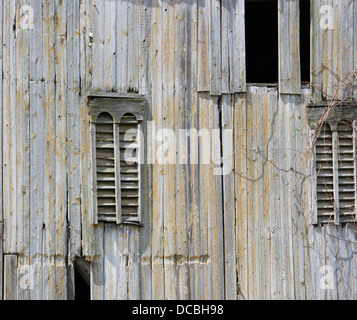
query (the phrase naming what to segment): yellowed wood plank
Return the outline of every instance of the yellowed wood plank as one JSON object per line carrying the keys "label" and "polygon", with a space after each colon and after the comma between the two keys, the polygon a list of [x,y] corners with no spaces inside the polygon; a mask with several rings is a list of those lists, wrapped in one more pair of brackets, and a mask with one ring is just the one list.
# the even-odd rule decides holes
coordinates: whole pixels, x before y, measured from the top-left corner
{"label": "yellowed wood plank", "polygon": [[15,255],[5,255],[4,258],[4,300],[17,300],[17,256]]}

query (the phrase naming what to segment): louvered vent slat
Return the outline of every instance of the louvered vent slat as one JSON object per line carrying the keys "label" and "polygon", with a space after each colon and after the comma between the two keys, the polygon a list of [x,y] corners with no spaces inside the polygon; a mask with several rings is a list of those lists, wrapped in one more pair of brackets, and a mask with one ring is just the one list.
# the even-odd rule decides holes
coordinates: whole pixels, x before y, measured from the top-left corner
{"label": "louvered vent slat", "polygon": [[320,223],[327,223],[334,220],[334,206],[333,185],[334,181],[333,176],[333,162],[332,139],[332,133],[329,126],[327,125],[322,127],[321,132],[316,142],[316,166],[317,188],[317,199],[318,221]]}
{"label": "louvered vent slat", "polygon": [[138,223],[140,218],[139,215],[140,205],[139,207],[140,199],[140,185],[139,181],[140,175],[138,154],[139,156],[139,142],[138,137],[139,123],[135,116],[131,114],[127,114],[122,117],[119,127],[120,135],[120,174],[121,196],[121,210],[123,223],[128,222]]}
{"label": "louvered vent slat", "polygon": [[353,136],[353,121],[345,121],[340,123],[337,128],[339,141],[338,142],[338,156],[339,164],[338,162],[339,182],[339,206],[340,222],[350,222],[355,221],[355,187],[356,189],[355,180],[356,175],[355,166],[355,154]]}
{"label": "louvered vent slat", "polygon": [[108,113],[103,113],[98,117],[96,125],[96,155],[97,189],[97,195],[98,217],[99,221],[108,222],[116,222],[116,217],[117,206],[116,203],[116,183],[115,166],[114,125],[112,117]]}

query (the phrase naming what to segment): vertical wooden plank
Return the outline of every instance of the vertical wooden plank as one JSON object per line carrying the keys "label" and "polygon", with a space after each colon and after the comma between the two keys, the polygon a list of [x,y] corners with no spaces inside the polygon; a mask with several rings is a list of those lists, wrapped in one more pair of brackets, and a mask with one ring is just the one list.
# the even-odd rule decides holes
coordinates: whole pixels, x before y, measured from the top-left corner
{"label": "vertical wooden plank", "polygon": [[[55,123],[56,120],[54,99],[55,101],[55,55],[54,51],[55,41],[54,18],[54,2],[46,2],[43,6],[43,14],[42,29],[47,31],[43,35],[43,45],[42,52],[43,58],[42,73],[45,80],[43,87],[43,128],[44,140],[43,187],[43,246],[42,252],[45,258],[42,259],[43,269],[43,299],[49,300],[53,300],[55,296],[55,288],[54,283],[55,275],[54,271],[55,239],[54,217],[55,213]],[[26,261],[21,262],[26,264]]]}
{"label": "vertical wooden plank", "polygon": [[93,51],[92,60],[93,75],[92,80],[92,89],[95,91],[100,91],[103,89],[105,76],[104,71],[104,60],[105,28],[105,0],[101,0],[97,1],[92,1],[93,7],[92,11],[93,13],[92,24],[93,22],[93,30],[92,53]]}
{"label": "vertical wooden plank", "polygon": [[198,59],[198,72],[197,76],[198,80],[197,87],[197,91],[206,92],[210,90],[210,77],[209,60],[210,56],[209,51],[210,44],[209,43],[209,2],[205,0],[198,0],[198,53],[197,51]]}
{"label": "vertical wooden plank", "polygon": [[129,230],[128,238],[129,236],[129,249],[128,247],[129,255],[129,267],[130,273],[129,271],[128,286],[128,300],[140,300],[141,295],[140,272],[139,246],[139,234],[140,230],[136,227],[132,227]]}
{"label": "vertical wooden plank", "polygon": [[221,2],[222,20],[221,22],[222,28],[222,93],[234,93],[243,92],[246,90],[245,77],[245,25],[244,21],[245,9],[245,2],[241,0],[231,1],[225,0]]}
{"label": "vertical wooden plank", "polygon": [[33,1],[34,19],[34,25],[35,31],[32,35],[30,49],[30,75],[31,79],[30,84],[30,176],[30,238],[30,265],[33,271],[34,277],[34,285],[33,290],[30,290],[30,299],[35,300],[39,300],[43,299],[43,288],[42,284],[43,278],[42,253],[43,245],[43,216],[44,194],[44,132],[43,128],[44,116],[44,107],[43,100],[44,86],[42,81],[43,77],[42,63],[43,61],[43,23],[42,12],[43,10],[41,1]]}
{"label": "vertical wooden plank", "polygon": [[[145,152],[148,165],[144,167],[144,182],[143,187],[146,191],[143,196],[145,210],[143,212],[142,221],[144,228],[139,232],[140,240],[140,257],[141,261],[140,269],[141,299],[146,300],[150,300],[152,296],[152,245],[151,241],[153,224],[152,216],[152,166],[150,165],[152,162],[150,158],[155,145],[155,140],[152,134],[151,127],[147,126],[147,143],[145,148]],[[151,11],[150,0],[141,0],[140,33],[141,46],[140,47],[140,88],[139,92],[148,95],[149,88],[151,87],[150,67],[151,55],[150,57],[151,35]],[[152,121],[152,112],[151,99],[147,99],[147,119]]]}
{"label": "vertical wooden plank", "polygon": [[277,287],[276,298],[279,299],[283,299],[283,285],[284,281],[285,271],[283,267],[282,259],[284,258],[282,250],[282,246],[284,245],[284,239],[282,235],[282,224],[281,220],[284,216],[285,208],[285,204],[284,200],[281,196],[285,190],[285,186],[282,180],[283,175],[281,171],[284,163],[282,159],[284,155],[284,150],[282,147],[285,140],[285,136],[281,134],[281,129],[284,125],[282,114],[284,110],[278,100],[277,105],[277,124],[275,142],[275,149],[276,151],[274,161],[276,168],[276,179],[277,189],[275,195],[275,202],[276,206],[275,208],[276,216],[275,214],[276,234],[276,274]]}
{"label": "vertical wooden plank", "polygon": [[286,191],[286,188],[291,188],[290,161],[290,156],[291,150],[290,145],[291,141],[285,137],[290,137],[290,125],[291,109],[290,96],[281,95],[279,98],[279,105],[281,118],[280,119],[282,124],[280,128],[280,141],[279,148],[281,149],[279,170],[280,168],[280,179],[282,187],[280,196],[281,202],[282,217],[280,217],[281,221],[282,243],[281,251],[282,253],[282,261],[283,299],[294,299],[294,289],[291,281],[293,280],[292,263],[293,255],[292,257],[291,228],[291,193]]}
{"label": "vertical wooden plank", "polygon": [[68,68],[67,72],[68,82],[68,143],[69,155],[68,160],[69,164],[68,181],[68,215],[71,228],[70,241],[70,258],[73,262],[74,258],[81,255],[81,213],[80,209],[81,199],[80,168],[80,105],[80,46],[79,42],[80,28],[80,8],[78,2],[73,2],[68,4],[68,19],[67,23],[68,37],[68,45],[67,49],[68,55]]}
{"label": "vertical wooden plank", "polygon": [[[123,281],[123,277],[124,279],[126,274],[118,273],[117,256],[119,247],[117,246],[124,241],[119,237],[118,239],[119,234],[117,230],[117,226],[114,224],[104,224],[104,271],[104,284],[105,282],[104,291],[104,300],[118,300],[117,291],[117,286],[119,282]],[[117,276],[118,274],[120,278],[118,280]]]}
{"label": "vertical wooden plank", "polygon": [[254,272],[253,270],[254,262],[253,260],[255,249],[252,243],[254,223],[253,199],[254,191],[253,189],[254,183],[253,184],[254,179],[254,162],[252,153],[253,147],[254,128],[253,121],[253,111],[254,95],[256,91],[255,88],[252,87],[247,89],[247,121],[247,187],[247,235],[248,241],[247,243],[248,253],[249,251],[247,267],[248,272],[247,295],[248,293],[247,299],[254,299],[254,294],[253,290],[254,286]]}
{"label": "vertical wooden plank", "polygon": [[222,95],[222,124],[221,128],[222,132],[222,139],[223,175],[223,201],[224,223],[224,242],[225,264],[225,299],[230,300],[237,300],[237,290],[236,241],[236,222],[235,199],[234,155],[233,135],[234,103],[235,99],[234,95]]}
{"label": "vertical wooden plank", "polygon": [[305,115],[304,117],[305,109],[304,96],[294,98],[295,107],[294,110],[294,132],[293,136],[295,148],[293,160],[294,176],[295,183],[292,202],[294,209],[293,221],[292,222],[294,250],[295,251],[294,255],[297,259],[293,259],[294,263],[294,280],[296,289],[295,291],[297,300],[306,300],[306,277],[304,267],[305,258],[304,253],[304,244],[303,242],[306,237],[305,229],[303,223],[303,216],[305,212],[303,207],[305,200],[303,196],[303,187],[304,179],[303,175],[304,169],[302,164],[305,153],[306,145],[303,141],[304,134],[302,127],[305,122]]}
{"label": "vertical wooden plank", "polygon": [[219,300],[224,299],[224,275],[221,271],[224,269],[223,240],[223,219],[222,186],[222,176],[217,173],[217,167],[220,167],[221,163],[221,151],[220,147],[221,143],[220,137],[216,134],[219,129],[220,121],[219,116],[220,102],[218,97],[211,97],[210,102],[210,116],[209,114],[210,128],[213,132],[212,141],[212,159],[210,181],[211,188],[212,191],[209,204],[211,213],[208,220],[208,240],[211,244],[210,251],[211,262],[209,268],[211,280],[211,289],[212,299]]}
{"label": "vertical wooden plank", "polygon": [[15,255],[4,255],[4,300],[17,300],[17,256]]}
{"label": "vertical wooden plank", "polygon": [[247,120],[246,95],[240,94],[235,94],[234,119],[234,128],[235,164],[235,193],[236,213],[237,219],[236,226],[237,230],[236,239],[236,244],[238,288],[238,296],[239,300],[244,300],[248,298],[248,250],[247,246],[248,242],[247,225],[248,220],[247,211],[247,201],[248,197],[247,184],[248,179],[247,172]]}
{"label": "vertical wooden plank", "polygon": [[300,100],[298,96],[291,95],[289,99],[289,104],[290,114],[289,118],[290,136],[289,166],[291,168],[289,172],[290,192],[290,223],[289,227],[290,231],[290,242],[291,246],[290,250],[291,268],[291,282],[293,299],[301,300],[300,293],[301,281],[296,279],[304,278],[299,274],[299,249],[297,241],[297,227],[298,223],[297,218],[298,217],[297,208],[298,204],[296,194],[296,185],[298,168],[296,166],[296,159],[298,150],[296,144],[297,129],[296,120],[298,118],[297,111],[300,106],[299,104]]}
{"label": "vertical wooden plank", "polygon": [[231,34],[232,40],[232,47],[230,57],[230,93],[246,92],[246,59],[245,54],[246,50],[245,41],[245,0],[237,0],[233,2],[232,12],[231,14],[233,17],[233,29]]}
{"label": "vertical wooden plank", "polygon": [[55,258],[56,281],[56,293],[55,300],[67,300],[67,269],[66,258],[58,255]]}
{"label": "vertical wooden plank", "polygon": [[288,1],[279,0],[278,5],[279,37],[279,91],[283,94],[301,94],[301,78],[300,55],[300,13],[299,7],[300,1]]}
{"label": "vertical wooden plank", "polygon": [[[177,287],[178,289],[176,263],[174,258],[176,253],[176,223],[175,219],[176,199],[175,191],[176,180],[173,154],[169,151],[164,157],[163,170],[163,182],[164,186],[163,203],[164,235],[165,293],[165,299],[173,300],[177,300]],[[174,50],[175,24],[174,17],[176,5],[171,3],[162,3],[163,8],[162,35],[163,46],[162,50],[163,68],[163,100],[162,121],[163,130],[175,130],[174,97],[174,72],[175,54]],[[165,135],[165,139],[169,139],[174,138],[169,135]],[[174,149],[174,146],[169,147]]]}
{"label": "vertical wooden plank", "polygon": [[278,258],[279,260],[279,239],[278,220],[280,207],[279,204],[279,194],[280,192],[279,175],[277,164],[279,148],[278,139],[278,117],[279,107],[277,101],[277,97],[276,93],[274,99],[269,108],[269,121],[271,128],[271,138],[270,136],[271,144],[268,153],[268,157],[270,162],[269,175],[269,184],[271,189],[269,205],[271,209],[270,214],[270,220],[269,225],[270,229],[271,257],[270,265],[271,275],[271,300],[279,300],[279,292],[281,289],[279,281],[280,274]]}
{"label": "vertical wooden plank", "polygon": [[139,0],[133,0],[132,2],[128,2],[128,89],[127,87],[128,92],[138,92],[139,88],[138,69],[139,71],[139,30],[140,30],[137,26],[139,19],[138,12],[139,14]]}
{"label": "vertical wooden plank", "polygon": [[[202,213],[200,207],[201,200],[200,189],[200,163],[199,138],[192,137],[190,141],[191,150],[190,151],[190,162],[189,166],[190,178],[191,201],[192,205],[191,212],[192,240],[190,243],[189,253],[191,262],[190,265],[190,283],[191,297],[197,299],[202,299],[204,293],[202,290],[202,280],[201,276],[202,268],[206,260],[206,256],[201,247],[200,218]],[[192,132],[199,132],[200,128],[199,123],[199,109],[197,88],[198,84],[198,77],[197,73],[198,67],[198,0],[193,0],[186,18],[190,21],[191,36],[189,37],[190,45],[191,59],[190,57],[189,83],[191,90],[191,95],[189,104],[191,107],[189,113],[189,121]]]}
{"label": "vertical wooden plank", "polygon": [[262,242],[263,242],[261,218],[262,212],[262,194],[263,196],[262,187],[262,155],[260,152],[262,149],[261,143],[262,139],[262,110],[263,100],[266,95],[267,89],[265,88],[260,88],[259,91],[254,100],[253,109],[254,114],[253,117],[253,143],[252,156],[255,160],[254,169],[254,191],[253,195],[254,217],[254,223],[253,227],[254,233],[253,240],[255,248],[254,263],[254,279],[255,283],[254,290],[254,295],[255,299],[264,299],[262,288],[262,284],[265,283],[264,278],[264,272],[262,272],[262,265],[264,265],[264,255],[262,252]]}
{"label": "vertical wooden plank", "polygon": [[139,236],[140,230],[136,227],[132,227],[127,231],[129,231],[128,236],[129,242],[128,247],[129,259],[129,263],[128,270],[129,268],[128,287],[128,300],[140,300],[141,295],[141,291],[147,289],[144,287],[142,287],[140,280],[140,260],[139,256],[140,250],[140,245],[139,241],[140,235]]}
{"label": "vertical wooden plank", "polygon": [[302,151],[301,155],[306,155],[300,158],[301,164],[301,172],[306,172],[308,176],[300,175],[299,183],[301,186],[300,194],[302,199],[300,223],[299,229],[302,230],[302,236],[300,236],[301,250],[304,258],[301,262],[301,267],[304,271],[304,287],[301,289],[304,290],[306,300],[311,299],[312,295],[312,285],[310,265],[310,257],[308,253],[309,226],[310,225],[309,216],[309,200],[310,194],[308,193],[309,183],[309,169],[308,171],[309,161],[308,153],[309,147],[309,127],[307,121],[307,116],[305,111],[305,107],[311,99],[311,88],[302,88],[301,105],[299,108],[300,117],[298,117],[300,124],[300,135],[296,135],[299,143],[302,147],[297,149]]}
{"label": "vertical wooden plank", "polygon": [[[310,55],[311,55],[310,69],[311,74],[312,98],[314,100],[320,100],[321,96],[321,87],[320,72],[319,67],[321,62],[321,58],[319,54],[319,47],[320,31],[318,30],[320,21],[320,16],[317,11],[318,5],[318,1],[311,1],[310,3],[311,27],[310,25],[311,31],[311,40],[310,38],[311,46],[311,51]],[[313,47],[316,50],[312,50]]]}
{"label": "vertical wooden plank", "polygon": [[66,298],[65,283],[66,285],[66,271],[65,260],[67,253],[67,199],[68,185],[67,181],[68,170],[68,138],[67,134],[68,130],[67,121],[68,110],[67,87],[68,83],[67,78],[68,59],[66,35],[67,35],[67,15],[68,1],[64,0],[55,0],[55,13],[58,18],[55,22],[56,38],[56,49],[55,53],[56,61],[56,144],[56,199],[55,222],[56,256],[55,260],[56,266],[56,298],[61,300]]}
{"label": "vertical wooden plank", "polygon": [[[152,298],[161,300],[165,298],[164,263],[164,253],[162,240],[164,236],[163,187],[163,173],[161,164],[156,160],[153,166],[153,194],[153,222],[152,243]],[[163,83],[162,74],[162,40],[162,3],[156,1],[157,5],[151,7],[151,23],[152,27],[151,40],[151,56],[152,98],[152,119],[155,123],[157,130],[155,133],[156,138],[162,141],[162,137],[158,133],[162,128],[162,87]],[[155,155],[158,145],[160,144],[156,144],[154,148]],[[158,154],[156,155],[161,157],[163,156]]]}
{"label": "vertical wooden plank", "polygon": [[222,91],[222,73],[221,50],[221,6],[220,1],[216,0],[210,0],[209,3],[209,63],[208,65],[210,69],[210,91],[211,95],[221,95]]}
{"label": "vertical wooden plank", "polygon": [[[208,274],[209,265],[211,261],[209,254],[208,233],[208,222],[210,211],[208,198],[210,194],[209,187],[210,189],[209,181],[211,153],[210,146],[209,147],[203,142],[199,145],[200,149],[200,171],[199,175],[200,183],[199,182],[200,190],[200,199],[199,236],[200,253],[202,257],[206,255],[206,259],[200,266],[200,295],[196,299],[209,299],[211,293],[208,291],[209,283],[209,278]],[[201,132],[206,132],[210,138],[209,123],[209,93],[198,93],[199,119],[199,127]]]}
{"label": "vertical wooden plank", "polygon": [[33,283],[29,292],[29,298],[32,300],[39,300],[43,299],[43,267],[42,263],[44,207],[44,128],[43,124],[44,120],[44,103],[43,96],[44,92],[43,73],[43,9],[41,1],[32,1],[31,5],[34,15],[33,19],[34,29],[31,33],[29,50],[30,58],[30,124],[29,128],[30,140],[29,146],[30,150],[30,197],[29,202],[30,206],[29,227],[30,236],[29,251],[29,265],[33,278]]}
{"label": "vertical wooden plank", "polygon": [[[3,104],[3,46],[4,45],[0,46],[0,101],[1,105],[0,112],[0,131],[3,135],[3,109],[4,111]],[[2,196],[2,200],[4,195],[3,188],[3,139],[0,139],[0,151],[1,149],[0,156],[0,193]],[[3,12],[3,7],[4,3],[5,2],[1,1],[0,6],[0,40],[3,45],[3,25],[4,21]],[[0,222],[3,222],[3,201],[0,201]]]}
{"label": "vertical wooden plank", "polygon": [[16,179],[16,130],[17,126],[16,119],[16,78],[15,59],[16,55],[15,48],[15,41],[16,31],[12,27],[15,20],[15,3],[11,1],[3,1],[4,26],[3,31],[3,90],[2,92],[3,112],[3,185],[7,186],[3,191],[4,240],[4,253],[16,253],[17,218]]}
{"label": "vertical wooden plank", "polygon": [[226,94],[230,93],[230,57],[232,45],[231,41],[230,32],[232,32],[232,17],[233,19],[232,12],[232,1],[227,0],[223,0],[221,6],[221,35],[222,47],[221,51],[222,67],[222,94]]}
{"label": "vertical wooden plank", "polygon": [[[189,226],[188,215],[188,187],[187,168],[188,158],[187,141],[182,141],[178,139],[176,141],[177,148],[176,167],[176,225],[177,239],[176,243],[178,262],[178,300],[190,299],[191,295],[189,276],[190,269],[189,262],[189,245],[190,237],[188,231]],[[190,55],[186,55],[183,59],[180,54],[175,54],[175,63],[178,67],[175,72],[175,85],[177,89],[175,96],[175,130],[186,129],[186,118],[187,106],[185,85],[187,80],[185,71],[190,69],[189,63]],[[181,2],[176,8],[176,25],[177,35],[175,43],[175,52],[189,52],[187,40],[188,34],[188,20],[189,2]]]}
{"label": "vertical wooden plank", "polygon": [[3,271],[4,263],[3,246],[3,222],[0,222],[0,301],[3,300],[3,291],[4,293],[3,286],[3,282],[4,276],[3,278],[4,273]]}
{"label": "vertical wooden plank", "polygon": [[102,88],[107,92],[115,91],[116,85],[116,74],[115,76],[116,68],[116,35],[117,37],[116,30],[117,17],[116,14],[116,1],[110,1],[104,0],[104,7],[102,7],[104,19],[100,22],[104,24],[103,37],[104,35],[104,58],[103,56],[104,64],[104,76]]}
{"label": "vertical wooden plank", "polygon": [[149,79],[148,72],[149,61],[150,31],[151,26],[150,21],[150,0],[140,0],[138,5],[139,9],[140,28],[139,37],[139,54],[138,52],[139,60],[139,93],[145,95],[146,95],[148,90],[147,83]]}
{"label": "vertical wooden plank", "polygon": [[[17,170],[17,185],[22,187],[17,189],[18,207],[17,215],[18,217],[17,248],[17,253],[28,254],[28,239],[29,235],[28,231],[29,201],[29,142],[29,55],[29,36],[30,30],[22,28],[18,19],[16,43],[16,52],[17,70],[16,74],[17,92],[17,97],[16,95],[18,109],[17,116],[17,123],[19,124],[17,128],[17,157],[18,161]],[[20,2],[17,8],[17,15],[20,16],[20,11],[25,2]],[[0,187],[1,195],[2,192]]]}
{"label": "vertical wooden plank", "polygon": [[271,110],[271,106],[275,104],[276,100],[276,90],[271,88],[267,93],[262,102],[262,131],[260,139],[261,139],[261,151],[262,161],[261,168],[262,172],[261,187],[262,196],[261,205],[261,219],[260,223],[261,227],[261,232],[263,243],[260,249],[264,258],[261,271],[264,275],[262,278],[263,279],[262,292],[265,300],[271,300],[271,244],[271,239],[270,218],[272,214],[272,210],[270,206],[271,185],[270,170],[270,165],[269,160],[271,159],[269,153],[272,146],[271,142],[272,134],[272,123],[271,123],[273,115],[270,114]]}
{"label": "vertical wooden plank", "polygon": [[43,99],[42,101],[43,88],[42,83],[34,81],[30,81],[30,139],[30,215],[29,226],[30,236],[29,251],[30,265],[34,272],[34,290],[30,291],[30,300],[42,299],[42,287],[39,285],[42,280],[42,267],[41,258],[43,241],[42,237],[43,227],[43,157],[43,131],[42,133],[43,123]]}
{"label": "vertical wooden plank", "polygon": [[[92,47],[89,42],[93,27],[92,22],[92,5],[91,1],[80,2],[80,65],[81,91],[80,112],[80,149],[81,191],[81,199],[82,247],[82,255],[91,259],[94,255],[94,240],[93,211],[92,197],[91,190],[92,186],[91,179],[93,171],[91,158],[90,143],[91,138],[90,117],[87,105],[87,98],[84,92],[91,91],[92,77]],[[83,200],[88,198],[88,202]]]}
{"label": "vertical wooden plank", "polygon": [[[118,241],[117,244],[118,246],[117,251],[116,266],[117,270],[116,271],[118,275],[117,280],[118,281],[117,288],[118,292],[117,293],[117,299],[122,300],[128,300],[128,280],[130,271],[129,268],[129,241],[128,237],[129,233],[129,228],[131,227],[125,226],[119,226],[117,229],[117,237]],[[106,256],[111,254],[109,251]],[[104,274],[105,279],[107,274]],[[107,282],[107,279],[104,280]]]}
{"label": "vertical wooden plank", "polygon": [[93,260],[90,265],[90,276],[91,300],[104,300],[104,288],[105,284],[104,271],[104,258],[105,254],[104,249],[104,225],[105,224],[101,223],[95,227],[95,233],[94,231],[95,239],[95,252],[96,256]]}
{"label": "vertical wooden plank", "polygon": [[117,61],[117,69],[116,74],[117,78],[116,81],[117,91],[123,93],[127,92],[128,88],[128,62],[129,64],[128,56],[132,54],[128,52],[128,7],[129,1],[116,1],[117,9],[117,17],[118,21],[116,35],[117,33],[117,47],[116,51]]}

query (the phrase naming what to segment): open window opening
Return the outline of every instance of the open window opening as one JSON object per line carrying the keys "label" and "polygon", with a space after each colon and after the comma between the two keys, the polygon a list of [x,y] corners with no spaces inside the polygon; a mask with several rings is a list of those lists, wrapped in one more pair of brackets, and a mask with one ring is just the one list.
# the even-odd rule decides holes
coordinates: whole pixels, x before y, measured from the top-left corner
{"label": "open window opening", "polygon": [[278,0],[245,0],[246,48],[246,63],[247,83],[265,83],[270,84],[278,82],[278,8]]}
{"label": "open window opening", "polygon": [[310,45],[311,47],[310,40],[310,30],[311,26],[310,17],[310,0],[300,0],[300,41],[301,63],[301,80],[303,84],[311,83],[310,82]]}

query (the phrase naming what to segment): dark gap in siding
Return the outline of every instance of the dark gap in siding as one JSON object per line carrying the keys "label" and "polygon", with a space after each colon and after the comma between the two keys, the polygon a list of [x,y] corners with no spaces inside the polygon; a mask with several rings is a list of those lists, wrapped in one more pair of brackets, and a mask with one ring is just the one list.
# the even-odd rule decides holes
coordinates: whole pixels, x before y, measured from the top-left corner
{"label": "dark gap in siding", "polygon": [[247,83],[278,83],[278,9],[277,0],[269,1],[253,1],[246,0],[245,5],[246,42],[246,63]]}
{"label": "dark gap in siding", "polygon": [[311,47],[310,40],[310,0],[300,0],[300,39],[301,61],[301,81],[304,83],[310,83],[310,45]]}
{"label": "dark gap in siding", "polygon": [[79,300],[77,301],[83,300],[83,301],[92,299],[89,297],[91,296],[90,291],[90,287],[86,282],[82,276],[78,271],[76,267],[75,269],[75,300]]}

